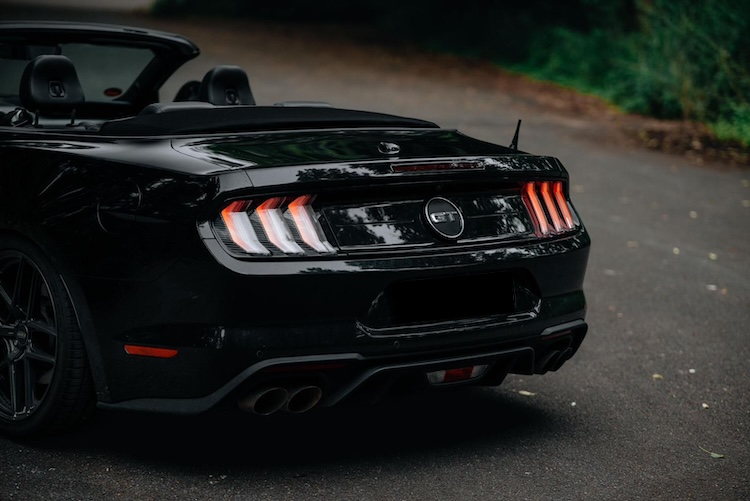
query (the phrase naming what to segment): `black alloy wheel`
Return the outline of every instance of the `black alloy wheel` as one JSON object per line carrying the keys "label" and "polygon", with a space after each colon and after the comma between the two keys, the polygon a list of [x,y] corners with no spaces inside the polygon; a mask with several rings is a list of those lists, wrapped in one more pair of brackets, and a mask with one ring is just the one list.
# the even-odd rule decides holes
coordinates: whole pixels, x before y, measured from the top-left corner
{"label": "black alloy wheel", "polygon": [[62,280],[39,250],[28,242],[14,237],[0,238],[0,430],[18,436],[63,430],[78,423],[90,408],[92,390],[86,355],[73,307]]}

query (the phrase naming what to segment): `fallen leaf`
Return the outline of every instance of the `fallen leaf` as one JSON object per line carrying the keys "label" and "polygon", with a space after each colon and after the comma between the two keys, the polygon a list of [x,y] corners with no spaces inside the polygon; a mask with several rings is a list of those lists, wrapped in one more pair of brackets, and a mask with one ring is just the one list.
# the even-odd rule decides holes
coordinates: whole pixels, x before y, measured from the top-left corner
{"label": "fallen leaf", "polygon": [[726,457],[722,454],[717,453],[709,451],[704,448],[700,446],[698,447],[704,452],[710,455],[712,458],[717,459],[722,459]]}
{"label": "fallen leaf", "polygon": [[524,390],[520,390],[517,392],[521,395],[526,396],[534,396],[537,394],[535,393]]}

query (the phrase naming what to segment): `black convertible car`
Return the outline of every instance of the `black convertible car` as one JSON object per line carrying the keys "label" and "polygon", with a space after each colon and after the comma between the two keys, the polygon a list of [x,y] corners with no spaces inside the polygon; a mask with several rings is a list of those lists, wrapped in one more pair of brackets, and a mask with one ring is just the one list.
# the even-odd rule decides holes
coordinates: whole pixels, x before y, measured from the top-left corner
{"label": "black convertible car", "polygon": [[186,82],[175,96],[159,96],[159,89],[178,67],[200,53],[191,41],[174,34],[121,26],[47,22],[0,22],[0,430],[17,436],[62,430],[81,421],[95,407],[193,414],[228,404],[264,416],[279,411],[298,413],[346,402],[371,403],[391,392],[501,383],[508,373],[540,374],[557,369],[576,352],[586,333],[583,281],[591,241],[569,199],[568,173],[557,159],[518,151],[517,136],[509,147],[484,142],[422,120],[302,101],[257,105],[244,70],[236,66],[216,66],[200,80]]}

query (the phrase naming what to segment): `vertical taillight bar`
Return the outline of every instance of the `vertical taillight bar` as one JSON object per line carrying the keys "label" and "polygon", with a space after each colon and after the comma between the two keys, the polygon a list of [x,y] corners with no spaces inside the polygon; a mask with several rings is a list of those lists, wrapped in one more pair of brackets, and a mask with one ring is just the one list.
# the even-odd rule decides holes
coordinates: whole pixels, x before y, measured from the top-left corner
{"label": "vertical taillight bar", "polygon": [[263,246],[259,241],[248,216],[247,209],[251,202],[249,201],[234,201],[227,206],[220,214],[230,234],[232,241],[245,251],[254,254],[270,254],[270,251]]}
{"label": "vertical taillight bar", "polygon": [[264,230],[271,243],[285,253],[290,254],[303,254],[304,250],[295,242],[289,229],[284,219],[282,211],[280,208],[283,203],[284,199],[276,196],[265,201],[255,209],[259,217]]}
{"label": "vertical taillight bar", "polygon": [[530,211],[536,221],[539,231],[542,236],[547,236],[550,232],[546,217],[536,192],[535,183],[531,182],[524,185],[524,192],[525,198],[530,206],[531,211]]}
{"label": "vertical taillight bar", "polygon": [[327,241],[323,235],[311,204],[314,199],[313,195],[304,195],[297,198],[289,204],[288,208],[300,236],[305,243],[318,252],[323,253],[328,253],[335,252],[333,248]]}
{"label": "vertical taillight bar", "polygon": [[[295,198],[287,197],[273,197],[265,200],[254,208],[250,200],[241,200],[230,202],[221,212],[221,218],[232,242],[249,254],[266,255],[273,254],[277,250],[287,254],[304,254],[310,252],[307,247],[320,254],[336,253],[335,249],[327,240],[312,205],[316,195],[303,195]],[[287,204],[288,199],[293,201]]]}
{"label": "vertical taillight bar", "polygon": [[540,191],[549,215],[553,226],[556,232],[562,231],[562,222],[554,203],[550,191],[550,182],[542,182],[540,186]]}
{"label": "vertical taillight bar", "polygon": [[568,206],[563,190],[563,183],[559,181],[554,183],[554,189],[553,189],[555,198],[559,207],[567,228],[571,229],[575,226],[572,215]]}
{"label": "vertical taillight bar", "polygon": [[563,190],[563,182],[559,181],[527,182],[523,187],[523,197],[529,211],[533,218],[540,236],[546,236],[574,229],[575,224]]}

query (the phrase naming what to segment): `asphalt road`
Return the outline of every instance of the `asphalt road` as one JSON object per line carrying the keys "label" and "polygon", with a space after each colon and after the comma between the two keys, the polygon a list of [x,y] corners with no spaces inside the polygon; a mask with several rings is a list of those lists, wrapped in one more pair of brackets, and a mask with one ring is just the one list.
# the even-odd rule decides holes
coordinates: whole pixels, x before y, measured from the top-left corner
{"label": "asphalt road", "polygon": [[482,66],[378,44],[371,37],[343,43],[331,31],[320,37],[303,27],[210,22],[206,20],[156,21],[108,11],[89,13],[3,4],[1,17],[82,18],[155,26],[189,35],[203,48],[202,62],[190,63],[169,85],[166,101],[187,78],[198,78],[214,64],[236,63],[248,70],[256,99],[265,105],[282,100],[323,100],[342,107],[354,107],[426,118],[486,140],[509,144],[517,118],[522,118],[521,149],[559,157],[571,173],[574,201],[593,238],[586,288],[590,331],[578,354],[558,372],[534,377],[511,376],[501,387],[460,393],[444,398],[424,395],[364,409],[335,409],[269,419],[214,414],[193,418],[102,412],[76,434],[28,444],[0,438],[0,500],[66,499],[439,500],[641,500],[750,500],[750,202],[750,172],[644,150],[622,141],[611,118],[572,113],[558,95],[544,100]]}

